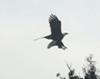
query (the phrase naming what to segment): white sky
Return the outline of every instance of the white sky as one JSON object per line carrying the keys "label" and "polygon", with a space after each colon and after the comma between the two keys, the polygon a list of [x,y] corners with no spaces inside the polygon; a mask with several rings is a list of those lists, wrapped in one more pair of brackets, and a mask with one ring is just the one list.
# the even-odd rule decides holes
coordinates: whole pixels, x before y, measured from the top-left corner
{"label": "white sky", "polygon": [[[56,79],[56,73],[58,72],[62,72],[60,73],[65,74],[69,71],[68,70],[65,65],[64,60],[65,60],[70,63],[72,63],[72,67],[77,68],[77,73],[80,73],[81,69],[82,64],[83,65],[85,57],[87,57],[91,52],[94,56],[94,57],[100,67],[100,53],[99,55],[100,49],[100,0],[0,0],[0,78],[3,79]],[[45,39],[37,41],[33,41],[34,39],[50,34],[50,30],[48,22],[48,18],[51,13],[55,13],[62,22],[62,30],[63,32],[67,32],[70,34],[63,39],[64,44],[68,47],[68,49],[64,51],[59,49],[56,47],[54,47],[48,50],[46,47],[50,41]]]}

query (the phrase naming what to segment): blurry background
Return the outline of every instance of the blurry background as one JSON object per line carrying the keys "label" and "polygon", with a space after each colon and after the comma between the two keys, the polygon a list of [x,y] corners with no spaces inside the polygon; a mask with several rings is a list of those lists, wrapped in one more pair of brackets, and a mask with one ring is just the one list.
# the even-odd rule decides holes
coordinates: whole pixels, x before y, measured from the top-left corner
{"label": "blurry background", "polygon": [[[99,6],[100,2],[99,0],[0,0],[0,78],[3,79],[56,79],[56,73],[59,72],[63,74],[67,75],[68,71],[68,70],[64,61],[67,60],[68,64],[72,63],[72,67],[76,69],[76,73],[82,73],[81,67],[84,63],[84,60],[91,52],[94,56],[94,60],[98,61],[97,62],[98,67],[100,68],[100,56],[99,58],[100,52],[100,4]],[[48,21],[49,15],[52,13],[58,16],[58,17],[62,22],[62,32],[67,32],[70,34],[63,39],[64,44],[69,48],[66,51],[59,49],[56,47],[54,47],[48,50],[47,46],[50,41],[51,40],[41,39],[43,40],[34,41],[34,39],[50,34],[50,30]]]}

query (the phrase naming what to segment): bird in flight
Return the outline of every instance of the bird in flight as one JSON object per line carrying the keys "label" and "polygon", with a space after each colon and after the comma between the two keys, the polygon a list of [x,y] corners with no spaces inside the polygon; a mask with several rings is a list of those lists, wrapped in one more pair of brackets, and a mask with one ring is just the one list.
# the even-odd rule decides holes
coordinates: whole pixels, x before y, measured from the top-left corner
{"label": "bird in flight", "polygon": [[67,35],[69,34],[67,33],[62,33],[61,30],[61,22],[56,15],[52,14],[51,14],[49,18],[49,22],[51,31],[51,34],[47,36],[42,37],[42,38],[51,39],[52,40],[48,45],[48,49],[54,46],[59,46],[57,47],[65,50],[67,47],[63,44],[62,40],[66,34]]}

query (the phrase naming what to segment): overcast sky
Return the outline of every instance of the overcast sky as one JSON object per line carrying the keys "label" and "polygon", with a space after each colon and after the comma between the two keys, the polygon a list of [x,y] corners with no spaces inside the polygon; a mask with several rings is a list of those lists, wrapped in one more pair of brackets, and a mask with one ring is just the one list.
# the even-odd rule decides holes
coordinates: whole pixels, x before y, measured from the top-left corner
{"label": "overcast sky", "polygon": [[[67,69],[64,61],[66,60],[69,64],[72,63],[72,67],[77,69],[76,73],[80,73],[81,71],[81,67],[84,63],[84,60],[91,52],[94,56],[94,58],[99,66],[100,68],[100,16],[100,0],[0,0],[0,78],[3,79],[56,79],[56,73],[59,72],[63,75],[68,73],[68,69]],[[66,51],[59,49],[56,47],[50,48],[52,49],[47,49],[47,46],[50,41],[51,40],[41,39],[43,40],[33,41],[33,40],[39,37],[45,36],[50,34],[50,30],[48,21],[49,15],[52,13],[58,16],[58,17],[62,22],[62,32],[67,32],[70,34],[63,39],[64,44],[69,48]]]}

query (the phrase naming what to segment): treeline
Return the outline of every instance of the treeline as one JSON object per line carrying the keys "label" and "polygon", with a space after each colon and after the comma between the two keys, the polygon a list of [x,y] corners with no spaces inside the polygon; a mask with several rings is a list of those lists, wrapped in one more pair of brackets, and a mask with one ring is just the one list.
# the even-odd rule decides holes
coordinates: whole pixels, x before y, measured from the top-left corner
{"label": "treeline", "polygon": [[[91,54],[90,56],[86,58],[87,66],[83,67],[82,68],[82,72],[83,70],[84,77],[82,77],[79,75],[75,75],[75,69],[71,69],[71,65],[70,67],[67,63],[67,66],[69,70],[68,74],[67,74],[69,79],[100,79],[100,77],[97,73],[97,69],[95,65],[96,61],[93,61],[93,55]],[[62,77],[60,73],[57,73],[56,77],[60,78],[61,79],[66,79],[66,77]]]}

